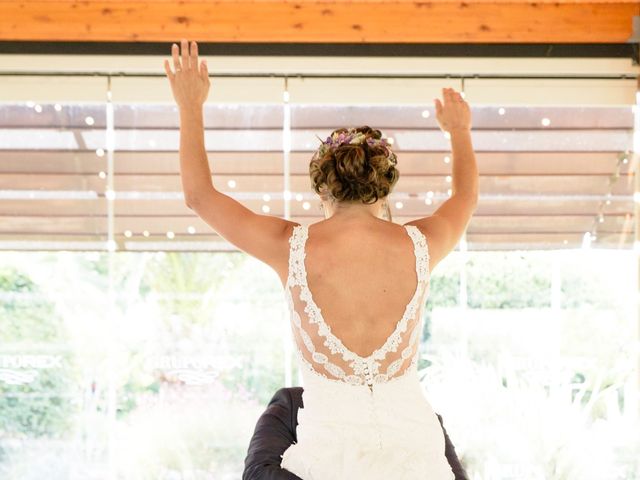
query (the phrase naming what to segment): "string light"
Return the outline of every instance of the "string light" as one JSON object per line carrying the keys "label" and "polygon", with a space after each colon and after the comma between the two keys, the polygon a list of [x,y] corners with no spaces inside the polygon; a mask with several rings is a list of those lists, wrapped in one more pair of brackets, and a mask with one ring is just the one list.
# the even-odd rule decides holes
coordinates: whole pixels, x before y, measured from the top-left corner
{"label": "string light", "polygon": [[[613,174],[609,176],[607,193],[604,200],[600,201],[596,215],[594,217],[592,229],[588,241],[583,240],[583,247],[587,247],[590,246],[591,242],[597,240],[598,234],[598,228],[599,224],[604,223],[604,205],[611,205],[612,191],[615,184],[620,177],[620,171],[622,164],[628,164],[630,152],[626,151],[618,154],[615,170]],[[636,198],[634,194],[634,201],[640,201],[640,198]]]}

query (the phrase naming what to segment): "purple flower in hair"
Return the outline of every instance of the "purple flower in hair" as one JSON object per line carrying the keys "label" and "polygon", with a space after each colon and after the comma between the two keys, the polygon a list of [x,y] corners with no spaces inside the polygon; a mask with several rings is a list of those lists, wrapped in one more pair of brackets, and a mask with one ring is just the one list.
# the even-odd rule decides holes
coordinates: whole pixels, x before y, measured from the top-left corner
{"label": "purple flower in hair", "polygon": [[347,132],[335,133],[327,137],[325,141],[322,141],[316,134],[316,136],[321,143],[316,154],[321,156],[325,154],[327,150],[331,150],[343,144],[363,145],[366,138],[366,144],[372,147],[375,146],[381,146],[389,160],[389,165],[394,165],[397,163],[395,155],[391,150],[390,145],[391,145],[386,138],[376,139],[370,137],[366,137],[366,134],[357,131],[353,128],[349,128]]}

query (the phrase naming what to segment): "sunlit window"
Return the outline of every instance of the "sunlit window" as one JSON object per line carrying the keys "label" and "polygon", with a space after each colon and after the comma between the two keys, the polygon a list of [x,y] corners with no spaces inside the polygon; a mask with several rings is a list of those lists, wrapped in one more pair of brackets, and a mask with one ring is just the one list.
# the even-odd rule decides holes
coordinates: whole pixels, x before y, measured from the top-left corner
{"label": "sunlit window", "polygon": [[[179,173],[179,117],[162,78],[0,76],[0,282],[0,478],[8,480],[50,478],[240,479],[254,425],[277,389],[300,384],[281,284],[274,270],[224,240],[184,204]],[[459,246],[433,269],[418,366],[425,391],[444,424],[471,479],[632,479],[640,475],[637,251],[634,247],[634,109],[613,92],[616,83],[546,83],[467,79],[465,96],[473,108],[473,139],[481,175],[479,206]],[[317,195],[310,188],[308,162],[320,139],[339,126],[371,125],[393,140],[401,176],[390,202],[395,223],[430,215],[452,194],[451,143],[438,127],[432,102],[445,79],[292,78],[285,84],[282,78],[222,78],[205,108],[205,141],[215,186],[256,212],[307,224],[323,220]]]}

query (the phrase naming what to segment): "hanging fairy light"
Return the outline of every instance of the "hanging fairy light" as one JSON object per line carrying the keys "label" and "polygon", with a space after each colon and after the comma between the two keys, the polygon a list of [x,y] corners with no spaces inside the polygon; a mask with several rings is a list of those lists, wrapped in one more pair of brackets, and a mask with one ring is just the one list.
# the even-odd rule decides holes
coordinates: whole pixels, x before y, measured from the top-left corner
{"label": "hanging fairy light", "polygon": [[607,193],[604,200],[601,200],[598,206],[598,210],[594,218],[592,228],[590,234],[590,245],[591,241],[596,241],[598,236],[598,226],[604,222],[604,211],[605,205],[611,205],[612,191],[615,184],[618,180],[620,176],[620,172],[622,164],[628,164],[631,151],[627,150],[618,154],[615,172],[609,176]]}

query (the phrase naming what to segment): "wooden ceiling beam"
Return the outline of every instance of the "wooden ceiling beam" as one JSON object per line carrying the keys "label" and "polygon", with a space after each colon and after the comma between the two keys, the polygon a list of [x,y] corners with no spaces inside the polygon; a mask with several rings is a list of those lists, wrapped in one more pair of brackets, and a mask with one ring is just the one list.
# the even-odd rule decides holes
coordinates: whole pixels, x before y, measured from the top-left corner
{"label": "wooden ceiling beam", "polygon": [[455,1],[360,0],[355,2],[316,0],[278,1],[183,0],[127,1],[73,1],[69,0],[29,1],[0,0],[0,41],[59,41],[174,42],[182,38],[206,42],[432,43],[626,43],[633,33],[632,18],[640,14],[640,0],[611,0],[589,1],[569,0],[527,2],[514,0],[479,1],[475,0]]}

